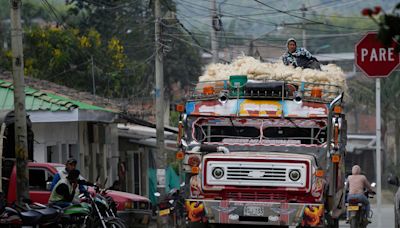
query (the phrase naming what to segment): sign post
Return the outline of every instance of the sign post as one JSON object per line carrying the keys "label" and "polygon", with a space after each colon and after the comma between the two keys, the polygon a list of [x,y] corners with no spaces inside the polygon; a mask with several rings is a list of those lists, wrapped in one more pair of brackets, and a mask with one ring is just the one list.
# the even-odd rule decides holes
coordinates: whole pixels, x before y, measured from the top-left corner
{"label": "sign post", "polygon": [[393,72],[400,63],[399,53],[397,53],[395,49],[396,43],[393,39],[392,45],[386,48],[377,38],[377,32],[368,32],[355,46],[356,63],[357,67],[364,72],[367,77],[374,78],[376,79],[376,161],[377,195],[377,205],[378,227],[381,227],[382,222],[381,217],[382,192],[381,191],[381,169],[382,171],[381,162],[381,95],[380,78],[386,78]]}

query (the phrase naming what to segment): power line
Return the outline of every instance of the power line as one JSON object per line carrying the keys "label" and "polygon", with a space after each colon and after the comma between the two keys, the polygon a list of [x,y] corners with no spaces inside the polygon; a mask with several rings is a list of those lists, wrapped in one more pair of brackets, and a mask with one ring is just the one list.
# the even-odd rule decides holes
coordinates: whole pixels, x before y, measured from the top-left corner
{"label": "power line", "polygon": [[[185,15],[181,13],[177,13],[178,17],[179,16],[189,24],[193,27],[197,29],[199,31],[203,31],[192,24],[186,18],[194,19],[193,20],[193,21],[197,21],[198,23],[203,24],[209,27],[210,27],[210,25],[195,19],[192,17]],[[281,26],[280,24],[276,23],[260,21],[261,20],[247,19],[243,19],[243,21],[251,22],[255,22],[255,23],[268,26],[272,26],[276,27]],[[311,28],[307,28],[307,31],[326,32],[332,32],[332,30],[321,29]],[[303,29],[289,24],[283,24],[285,27],[298,30],[302,30]],[[362,31],[368,31],[372,29],[365,28],[364,30],[359,30]]]}
{"label": "power line", "polygon": [[[211,54],[211,50],[198,45],[199,44],[193,43],[191,42],[176,36],[169,34],[165,34],[165,35],[173,38],[177,40],[192,46],[200,48],[200,49],[209,54]],[[227,62],[226,60],[220,59],[223,61]]]}
{"label": "power line", "polygon": [[41,1],[44,7],[55,17],[56,21],[61,21],[61,20],[58,16],[58,14],[54,8],[52,6],[47,0],[43,0]]}
{"label": "power line", "polygon": [[307,13],[307,14],[311,16],[324,17],[329,17],[343,19],[352,19],[367,20],[371,20],[370,18],[366,17],[362,17],[350,16],[334,15],[325,15],[321,14]]}
{"label": "power line", "polygon": [[[182,29],[187,33],[198,46],[202,48],[203,51],[207,52],[210,51],[206,49],[202,47],[202,46],[198,40],[194,37],[190,30],[188,30],[177,18],[177,24],[179,24]],[[164,3],[167,8],[171,11],[172,10],[170,6],[164,1],[160,1],[163,3]]]}
{"label": "power line", "polygon": [[[254,22],[259,24],[270,25],[276,26],[277,24],[272,22],[268,22],[262,21],[255,19],[243,17],[232,16],[228,13],[225,13],[224,17],[230,16],[234,18],[244,20],[242,21]],[[198,5],[193,3],[193,5],[191,2],[190,5],[187,5],[186,6],[195,8],[199,6]],[[187,2],[185,0],[181,0],[181,4],[185,5],[185,4],[189,4],[189,2]],[[213,27],[210,25],[205,23],[198,20],[194,20],[197,21],[200,23],[205,24],[210,27]],[[183,15],[185,14],[179,13],[176,14],[180,15],[179,14]],[[186,16],[187,18],[191,18],[192,17]],[[189,9],[185,7],[185,8],[189,10]]]}
{"label": "power line", "polygon": [[[72,28],[74,27],[69,24],[68,24],[62,16],[60,16],[60,13],[47,1],[49,0],[42,0],[43,3],[47,6],[46,9],[50,11],[53,15],[58,24],[62,25],[60,26],[64,26],[67,28]],[[87,55],[89,56],[93,54],[87,50],[83,49],[79,49],[77,50],[73,49],[73,50],[76,54],[78,50],[82,55]],[[91,50],[98,53],[96,54],[103,55],[98,49],[95,49]],[[107,64],[103,63],[99,65],[107,66]],[[87,1],[90,2],[92,1]]]}
{"label": "power line", "polygon": [[259,0],[253,0],[256,2],[260,3],[260,4],[272,9],[276,10],[278,12],[289,15],[290,16],[294,17],[310,22],[317,24],[318,24],[331,27],[347,29],[359,29],[361,28],[356,28],[341,26],[334,25],[325,23],[318,21],[311,20],[307,18],[300,16],[296,15],[286,12],[274,7],[262,2]]}
{"label": "power line", "polygon": [[[247,19],[245,18],[249,16],[264,15],[268,13],[267,15],[271,15],[271,12],[252,14],[235,14],[227,12],[223,13],[225,12],[221,13],[223,17],[229,17],[238,19],[243,18],[247,21],[253,21],[257,23],[261,23],[259,19],[248,18]],[[192,10],[193,6],[195,6],[194,8],[205,10],[210,10],[208,7],[197,4],[183,0],[181,0],[179,4],[185,8],[185,9],[190,11],[197,15],[204,16],[204,18],[208,18],[208,15],[203,15],[196,12]],[[345,18],[354,19],[362,19],[367,20],[370,18],[360,17],[350,17],[335,15],[325,15],[308,13],[311,15],[325,17]],[[337,0],[333,0],[331,1],[322,3],[314,5],[307,7],[309,9],[315,7],[319,8],[318,7],[337,2]],[[291,12],[294,14],[302,14],[302,12],[294,12],[299,10],[301,10],[297,8],[297,9],[286,10],[286,11],[281,10],[277,12],[276,10],[275,13],[282,13],[282,12],[286,13]],[[332,25],[332,26],[350,29],[365,29],[363,28],[350,28],[336,25]],[[318,22],[318,24],[329,25],[322,22]],[[189,4],[191,8],[187,8],[185,4]],[[258,10],[262,10],[263,9],[257,8]],[[301,19],[305,19],[302,16]],[[181,3],[184,2],[186,3]],[[353,3],[355,2],[350,2]]]}
{"label": "power line", "polygon": [[72,68],[65,70],[64,71],[46,78],[47,80],[55,78],[66,73],[71,72],[78,70],[78,66],[79,67],[83,65],[85,65],[90,62],[91,62],[91,60],[87,60],[89,61],[86,61],[77,65],[73,68]]}
{"label": "power line", "polygon": [[[309,35],[307,39],[314,39],[312,38],[319,39],[323,39],[327,38],[328,39],[338,37],[347,37],[351,36],[362,35],[362,33],[356,32],[352,33],[348,33],[336,34],[321,34]],[[253,38],[234,36],[225,36],[228,38],[232,39],[251,40],[261,40],[264,38]],[[269,39],[266,41],[285,41],[288,39],[284,38],[280,38],[276,39]],[[198,36],[201,36],[208,37],[208,34],[206,33],[191,33]],[[264,34],[261,36],[272,37],[272,35],[268,34],[269,35]],[[175,35],[180,35],[178,34],[172,34]],[[298,39],[296,40],[300,40],[302,39]]]}
{"label": "power line", "polygon": [[[331,34],[311,35],[309,36],[312,38],[334,37],[348,36],[362,34],[358,32],[353,32],[355,33],[349,33]],[[198,29],[197,27],[190,23],[190,21],[185,19],[186,15],[182,14],[184,17],[181,18],[188,22],[193,28],[197,29],[200,33],[192,33],[197,36],[202,36],[207,38],[208,37],[208,33],[206,34],[204,34],[202,30]],[[225,34],[226,35],[221,35],[221,37],[226,38],[242,40],[254,40],[251,38],[240,37],[234,36],[228,36]],[[316,29],[308,29],[311,31],[326,32],[326,30]],[[286,37],[285,39],[281,39],[269,40],[272,41],[286,41]],[[298,29],[302,29],[297,27],[285,25],[286,26],[290,28]]]}
{"label": "power line", "polygon": [[[231,3],[223,3],[227,5],[239,7],[243,9],[243,8],[252,9],[260,11],[263,11],[263,13],[247,14],[240,15],[227,12],[229,14],[232,16],[256,16],[265,15],[278,14],[282,12],[278,12],[275,10],[267,10],[256,7],[241,5],[239,5]],[[331,1],[321,3],[314,5],[308,7],[308,8],[312,8],[322,6],[333,3],[337,2],[337,0],[329,0]],[[294,8],[284,11],[285,12],[290,12],[301,11],[301,8]],[[212,10],[206,6],[195,4],[205,10],[210,11],[208,10]],[[274,1],[270,1],[269,4],[270,4],[273,2],[277,2],[282,0],[276,0]],[[185,1],[190,4],[194,4],[193,2],[189,2]],[[205,0],[206,2],[210,2],[210,0]],[[303,12],[298,12],[301,13]],[[182,1],[184,0],[180,0]]]}
{"label": "power line", "polygon": [[[270,26],[279,26],[279,24],[278,23],[270,22],[266,22],[266,21],[249,18],[243,17],[236,17],[232,16],[232,17],[242,21],[253,22],[259,24]],[[199,7],[199,5],[197,4],[188,2],[184,0],[181,0],[180,3],[184,8],[190,11],[195,13],[191,8],[195,8]],[[307,19],[308,20],[313,22],[313,23],[322,25],[335,27],[338,28],[342,28],[351,29],[347,27],[345,27],[327,24],[320,22]],[[210,25],[198,20],[194,19],[179,12],[177,15],[182,15],[187,18],[189,18],[200,23],[210,27]],[[318,29],[307,28],[308,31],[328,32],[332,32],[332,30],[328,30]],[[294,29],[302,30],[303,29],[298,27],[287,25],[285,25],[286,27]],[[365,28],[351,28],[352,29],[366,31],[371,29]],[[296,15],[296,17],[300,18],[304,18]],[[285,11],[281,11],[285,13],[287,12]],[[189,7],[191,7],[190,8],[186,8]],[[186,5],[189,4],[191,5]]]}
{"label": "power line", "polygon": [[316,9],[321,9],[329,7],[333,8],[335,7],[339,7],[337,6],[341,7],[351,4],[353,4],[360,1],[365,1],[363,0],[347,0],[347,1],[343,3],[344,2],[338,1],[334,1],[330,3],[334,3],[334,4],[326,6],[316,7]]}
{"label": "power line", "polygon": [[[73,28],[73,26],[69,25],[65,20],[63,17],[59,16],[59,12],[46,0],[42,0],[46,10],[50,11],[54,17],[58,24],[67,28]],[[79,49],[77,50],[73,49],[72,52],[73,50],[76,54],[78,51],[83,55],[87,55],[92,56],[92,52],[91,54],[88,50],[83,49]],[[102,68],[104,69],[109,69],[110,65],[103,62],[96,58],[96,63],[104,67]],[[75,69],[69,69],[55,75],[53,75],[49,78],[47,79],[51,79],[59,76],[72,71]],[[105,78],[108,82],[107,87],[109,86],[110,77],[102,76],[104,75],[99,75],[96,77],[100,77],[103,81]],[[104,55],[104,53],[101,53],[99,49],[94,49],[91,51],[96,52],[100,55]],[[77,66],[80,66],[88,63],[86,62],[82,63]],[[108,89],[104,90],[104,98],[106,93]],[[146,58],[145,63],[148,61]],[[132,66],[135,67],[135,66],[136,65]],[[145,49],[140,49],[143,50]],[[112,71],[115,72],[117,71]],[[112,72],[107,72],[110,73]]]}

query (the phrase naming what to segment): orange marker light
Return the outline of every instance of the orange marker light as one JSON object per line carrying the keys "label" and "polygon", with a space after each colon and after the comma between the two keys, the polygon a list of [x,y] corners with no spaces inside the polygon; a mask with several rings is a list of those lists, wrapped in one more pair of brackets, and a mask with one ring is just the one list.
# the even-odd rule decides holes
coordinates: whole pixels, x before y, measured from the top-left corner
{"label": "orange marker light", "polygon": [[323,177],[324,175],[324,170],[320,169],[317,169],[315,172],[315,176],[319,177]]}
{"label": "orange marker light", "polygon": [[184,158],[184,152],[182,151],[178,151],[176,154],[176,159],[179,160],[183,160]]}
{"label": "orange marker light", "polygon": [[335,106],[334,109],[334,113],[337,113],[338,114],[342,112],[342,107],[340,106]]}
{"label": "orange marker light", "polygon": [[203,94],[207,95],[211,95],[215,93],[214,87],[210,86],[205,86],[203,89]]}
{"label": "orange marker light", "polygon": [[195,166],[191,168],[191,173],[194,174],[198,174],[200,170],[200,168],[196,166]]}
{"label": "orange marker light", "polygon": [[186,107],[182,104],[177,104],[176,107],[176,111],[180,112],[184,112],[185,108]]}
{"label": "orange marker light", "polygon": [[332,155],[332,159],[331,157],[333,163],[339,163],[340,161],[340,155],[336,154]]}
{"label": "orange marker light", "polygon": [[321,98],[322,96],[322,89],[317,87],[315,87],[311,89],[311,97],[316,98]]}

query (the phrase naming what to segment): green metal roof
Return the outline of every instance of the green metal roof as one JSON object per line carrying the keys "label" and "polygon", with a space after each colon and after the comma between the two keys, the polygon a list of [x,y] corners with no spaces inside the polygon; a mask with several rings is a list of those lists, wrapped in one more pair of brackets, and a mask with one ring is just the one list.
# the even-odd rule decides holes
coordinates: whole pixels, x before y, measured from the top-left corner
{"label": "green metal roof", "polygon": [[[25,87],[25,92],[26,96],[25,101],[25,106],[27,111],[68,111],[76,109],[89,110],[96,110],[101,111],[114,112],[113,111],[100,107],[92,105],[78,101],[72,100],[65,97],[59,96],[54,94],[42,92],[38,90],[29,87]],[[14,96],[13,87],[12,83],[6,81],[0,80],[0,110],[10,110],[14,109]]]}

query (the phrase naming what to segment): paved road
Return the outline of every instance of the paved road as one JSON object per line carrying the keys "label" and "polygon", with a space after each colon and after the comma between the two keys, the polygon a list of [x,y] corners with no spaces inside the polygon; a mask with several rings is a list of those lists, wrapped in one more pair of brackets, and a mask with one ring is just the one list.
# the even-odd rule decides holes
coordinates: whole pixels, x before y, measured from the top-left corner
{"label": "paved road", "polygon": [[[376,205],[374,204],[371,205],[372,210],[374,213],[372,220],[372,222],[369,226],[368,224],[368,228],[394,228],[394,208],[393,204],[383,204],[382,207],[381,214],[382,222],[380,226],[378,226],[377,215],[378,217],[377,212]],[[340,227],[349,227],[349,224],[345,224],[345,222],[341,222],[340,225]]]}
{"label": "paved road", "polygon": [[[378,226],[377,217],[377,212],[376,205],[372,203],[371,208],[374,213],[372,220],[372,223],[367,227],[370,228],[394,228],[394,208],[393,204],[383,204],[382,207],[381,214],[382,218],[382,222],[380,226]],[[341,221],[339,227],[342,228],[350,227],[350,225],[345,223],[345,221]],[[151,228],[155,228],[156,226],[155,221],[153,221],[149,227]],[[244,226],[242,227],[246,227],[248,226]]]}

